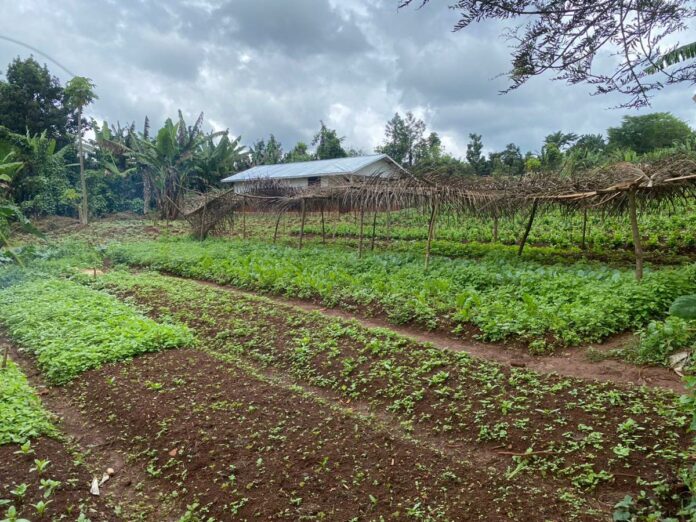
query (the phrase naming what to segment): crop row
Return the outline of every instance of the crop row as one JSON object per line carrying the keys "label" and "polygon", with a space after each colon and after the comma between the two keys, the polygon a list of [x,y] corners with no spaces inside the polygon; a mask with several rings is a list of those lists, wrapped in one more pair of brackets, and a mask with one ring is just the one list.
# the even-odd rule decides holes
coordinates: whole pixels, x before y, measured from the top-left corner
{"label": "crop row", "polygon": [[476,444],[485,447],[507,447],[522,456],[513,457],[507,472],[509,478],[523,472],[554,476],[566,482],[577,499],[597,488],[610,491],[635,489],[638,482],[650,481],[660,502],[674,502],[672,486],[688,445],[686,416],[679,410],[674,395],[635,387],[618,387],[603,383],[591,383],[539,374],[523,369],[508,369],[472,357],[412,342],[383,330],[367,330],[356,324],[274,305],[261,298],[250,298],[191,282],[150,274],[131,275],[115,272],[99,278],[100,284],[149,308],[155,317],[172,317],[189,325],[201,340],[221,358],[245,359],[291,376],[298,383],[322,388],[343,400],[363,401],[378,413],[394,415],[404,429],[418,437],[434,438],[451,449]]}
{"label": "crop row", "polygon": [[[640,222],[644,245],[647,249],[666,250],[674,252],[693,249],[696,245],[696,225],[693,219],[693,207],[685,204],[675,209],[647,212],[640,216]],[[564,248],[581,245],[583,222],[582,215],[563,213],[557,210],[549,210],[537,217],[529,237],[529,243]],[[626,217],[589,213],[585,237],[587,247],[594,249],[616,248],[633,249],[633,244],[629,222]],[[375,231],[377,237],[405,240],[424,240],[427,236],[429,215],[407,210],[393,213],[388,217],[385,212],[377,215]],[[457,218],[444,212],[439,218],[437,224],[437,235],[439,239],[457,242],[493,242],[493,219]],[[361,231],[356,215],[343,213],[338,220],[333,215],[325,224],[325,230],[329,235],[357,237]],[[526,216],[518,216],[514,218],[500,218],[498,225],[498,239],[502,244],[512,245],[518,242],[524,229]],[[305,226],[305,233],[321,234],[322,228],[317,216],[312,216],[311,222]],[[367,215],[364,225],[364,233],[368,236],[372,234],[373,216]],[[289,231],[299,233],[299,220],[290,217]],[[254,220],[250,219],[249,226],[253,227]]]}
{"label": "crop row", "polygon": [[14,340],[36,356],[39,367],[53,384],[64,384],[83,371],[111,362],[129,358],[147,352],[190,344],[193,338],[187,328],[177,325],[159,324],[141,315],[135,310],[104,293],[96,291],[70,281],[50,279],[34,279],[19,283],[0,291],[1,324],[5,326]]}
{"label": "crop row", "polygon": [[530,342],[533,349],[544,350],[549,337],[555,343],[570,345],[598,341],[612,334],[640,327],[653,319],[662,317],[675,297],[696,291],[696,264],[649,271],[642,282],[635,281],[632,271],[613,269],[598,264],[546,265],[523,260],[486,258],[476,260],[435,258],[426,272],[421,257],[406,253],[376,253],[359,258],[354,252],[338,247],[310,247],[302,250],[260,242],[211,240],[204,242],[183,240],[130,243],[112,246],[107,253],[116,262],[148,267],[174,274],[297,298],[317,300],[326,305],[385,314],[393,324],[414,322],[430,328],[449,327],[458,332],[467,332],[474,326],[484,340],[497,341],[515,338]]}
{"label": "crop row", "polygon": [[44,435],[52,435],[56,433],[49,416],[35,392],[28,382],[25,376],[19,367],[9,360],[6,367],[0,369],[0,445],[11,443],[25,443],[28,439]]}

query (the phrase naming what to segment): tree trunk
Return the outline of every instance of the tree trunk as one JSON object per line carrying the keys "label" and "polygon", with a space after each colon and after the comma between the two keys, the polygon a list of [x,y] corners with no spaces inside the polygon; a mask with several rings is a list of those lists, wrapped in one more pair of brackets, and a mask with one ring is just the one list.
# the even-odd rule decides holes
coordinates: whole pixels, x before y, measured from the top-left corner
{"label": "tree trunk", "polygon": [[433,241],[435,226],[435,222],[437,215],[437,202],[431,202],[431,211],[429,223],[428,234],[425,257],[425,269],[427,270],[429,266],[429,262],[431,251],[432,239]]}
{"label": "tree trunk", "polygon": [[534,199],[531,211],[527,225],[525,231],[521,240],[518,252],[518,256],[522,255],[524,247],[527,241],[536,214],[538,203],[537,199]]}
{"label": "tree trunk", "polygon": [[152,195],[151,184],[148,174],[143,173],[143,214],[146,215],[151,211],[150,207]]}
{"label": "tree trunk", "polygon": [[79,157],[80,179],[82,197],[80,207],[79,215],[80,223],[84,225],[88,224],[88,218],[89,212],[88,201],[87,186],[84,168],[84,156],[82,136],[82,108],[80,107],[78,111],[78,151]]}
{"label": "tree trunk", "polygon": [[636,188],[631,188],[628,192],[629,214],[632,232],[635,254],[636,263],[635,274],[636,279],[640,281],[643,276],[643,252],[640,233],[638,225],[636,202]]}
{"label": "tree trunk", "polygon": [[305,223],[306,217],[306,210],[305,201],[304,197],[301,201],[301,226],[299,242],[299,249],[302,249],[303,244],[304,232]]}

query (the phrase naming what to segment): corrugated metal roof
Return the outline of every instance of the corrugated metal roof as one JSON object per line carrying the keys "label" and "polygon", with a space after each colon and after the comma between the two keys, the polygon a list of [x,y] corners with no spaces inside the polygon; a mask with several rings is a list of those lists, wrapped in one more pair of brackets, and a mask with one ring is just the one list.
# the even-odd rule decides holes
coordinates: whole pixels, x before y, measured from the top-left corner
{"label": "corrugated metal roof", "polygon": [[261,165],[233,175],[221,180],[225,182],[232,182],[261,179],[283,179],[352,174],[372,164],[384,159],[393,162],[386,154],[373,155],[301,162],[270,165]]}

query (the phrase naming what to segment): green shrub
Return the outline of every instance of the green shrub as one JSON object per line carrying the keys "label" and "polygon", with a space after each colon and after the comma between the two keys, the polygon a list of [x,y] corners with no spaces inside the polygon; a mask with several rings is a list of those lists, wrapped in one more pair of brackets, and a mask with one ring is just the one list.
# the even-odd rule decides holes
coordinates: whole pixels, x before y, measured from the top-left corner
{"label": "green shrub", "polygon": [[179,325],[159,324],[145,317],[129,306],[104,293],[87,288],[68,280],[42,279],[21,283],[0,291],[1,322],[7,327],[13,339],[36,356],[40,367],[50,381],[56,384],[66,383],[82,372],[109,362],[125,359],[147,352],[188,345],[192,342],[192,336],[187,328]]}

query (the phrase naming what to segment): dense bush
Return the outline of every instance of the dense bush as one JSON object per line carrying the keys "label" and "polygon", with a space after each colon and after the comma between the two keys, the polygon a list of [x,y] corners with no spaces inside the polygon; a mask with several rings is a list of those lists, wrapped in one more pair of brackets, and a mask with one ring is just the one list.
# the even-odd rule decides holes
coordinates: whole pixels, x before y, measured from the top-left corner
{"label": "dense bush", "polygon": [[82,372],[111,362],[129,358],[147,352],[187,345],[192,342],[192,336],[186,328],[179,325],[159,324],[145,317],[130,307],[105,294],[66,280],[41,279],[20,283],[0,291],[0,305],[3,311],[0,321],[6,326],[12,338],[36,356],[40,367],[50,381],[57,384],[66,383]]}

